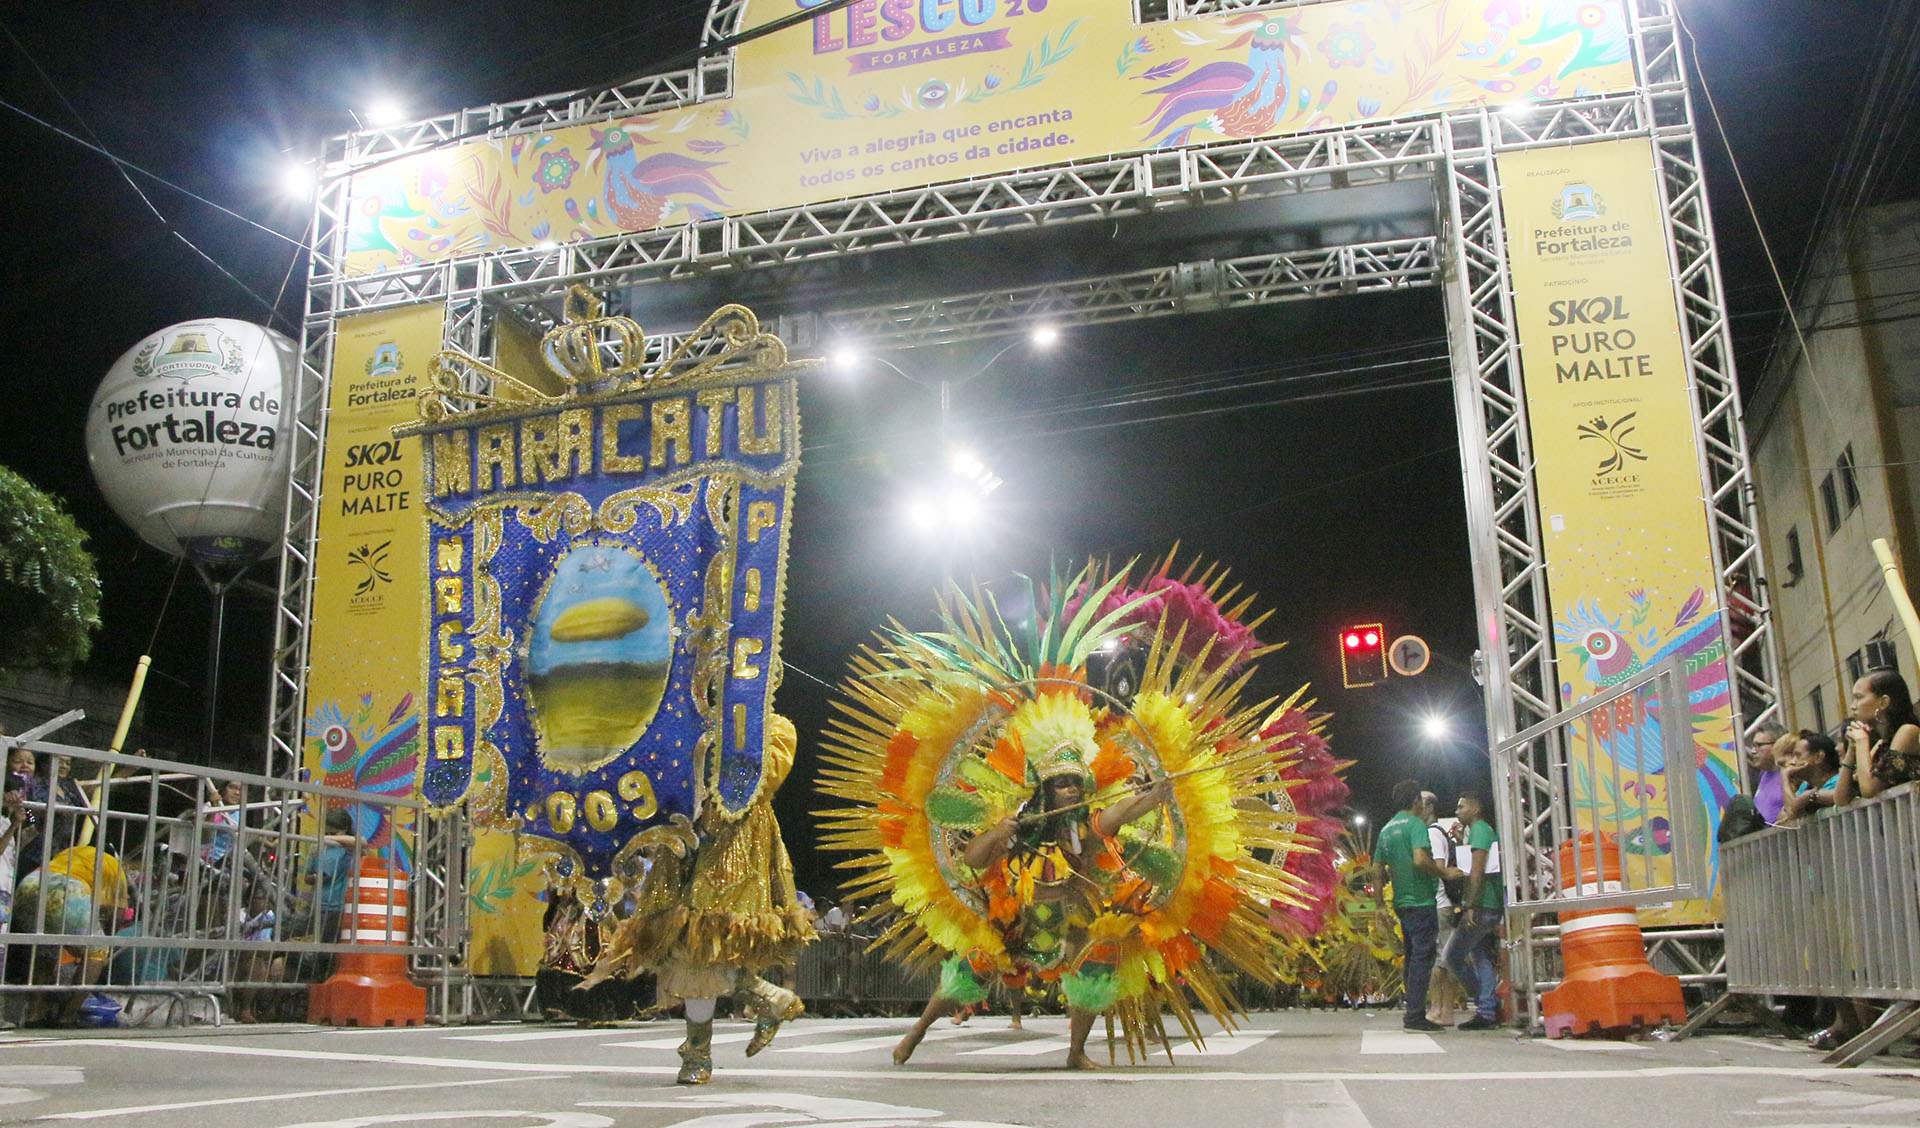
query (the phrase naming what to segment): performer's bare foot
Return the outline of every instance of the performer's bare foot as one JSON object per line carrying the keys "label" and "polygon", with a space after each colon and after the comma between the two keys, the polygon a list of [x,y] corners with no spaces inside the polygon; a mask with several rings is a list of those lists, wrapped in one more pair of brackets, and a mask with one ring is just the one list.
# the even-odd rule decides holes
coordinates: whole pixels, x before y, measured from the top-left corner
{"label": "performer's bare foot", "polygon": [[1069,1070],[1080,1071],[1098,1071],[1101,1067],[1096,1063],[1083,1051],[1076,1051],[1069,1054],[1066,1065]]}
{"label": "performer's bare foot", "polygon": [[897,1066],[906,1064],[922,1041],[928,1029],[940,1018],[954,1013],[958,1008],[957,1004],[936,994],[931,998],[912,1028],[904,1035],[893,1051],[893,1062]]}
{"label": "performer's bare foot", "polygon": [[925,1028],[917,1023],[896,1045],[892,1053],[892,1060],[896,1066],[903,1066],[908,1062],[920,1043],[924,1036]]}
{"label": "performer's bare foot", "polygon": [[1020,1014],[1016,1014],[1011,1017],[1009,1029],[1019,1030],[1023,1029],[1022,1020]]}

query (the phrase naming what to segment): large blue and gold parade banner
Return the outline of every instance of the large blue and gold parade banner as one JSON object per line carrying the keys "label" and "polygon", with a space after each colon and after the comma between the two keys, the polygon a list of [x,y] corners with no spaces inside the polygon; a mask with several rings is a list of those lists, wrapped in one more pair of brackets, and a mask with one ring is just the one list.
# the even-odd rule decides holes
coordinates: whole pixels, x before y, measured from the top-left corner
{"label": "large blue and gold parade banner", "polygon": [[[626,860],[655,836],[681,834],[704,806],[726,818],[743,814],[760,790],[762,737],[780,674],[778,653],[788,522],[799,452],[796,381],[781,344],[739,306],[724,307],[674,357],[643,371],[641,329],[626,318],[602,317],[590,298],[576,292],[566,323],[547,334],[541,350],[568,390],[551,396],[462,354],[440,354],[419,421],[396,430],[422,436],[426,469],[430,598],[424,796],[437,807],[468,801],[481,824],[513,828],[584,877],[631,877]],[[490,384],[484,397],[461,390]]]}

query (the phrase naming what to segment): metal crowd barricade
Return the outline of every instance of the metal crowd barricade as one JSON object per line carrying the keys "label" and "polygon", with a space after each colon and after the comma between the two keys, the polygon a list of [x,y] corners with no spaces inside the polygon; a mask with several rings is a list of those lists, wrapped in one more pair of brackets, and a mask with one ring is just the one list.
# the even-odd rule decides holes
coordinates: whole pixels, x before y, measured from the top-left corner
{"label": "metal crowd barricade", "polygon": [[1891,1001],[1876,1024],[1833,1052],[1827,1061],[1844,1066],[1857,1065],[1920,1026],[1920,784],[1909,783],[1841,808],[1821,811],[1811,819],[1746,835],[1722,845],[1721,867],[1727,931],[1728,994],[1688,1022],[1681,1034],[1691,1033],[1726,1008],[1769,994]]}
{"label": "metal crowd barricade", "polygon": [[[223,1002],[267,1013],[297,1004],[304,1019],[304,984],[325,977],[335,955],[354,948],[338,939],[340,900],[369,846],[361,837],[330,843],[323,836],[323,811],[347,806],[365,827],[379,820],[424,863],[394,877],[408,885],[415,911],[406,953],[417,977],[437,986],[457,977],[464,936],[464,894],[458,877],[461,827],[426,818],[420,801],[35,740],[20,745],[36,756],[25,814],[32,838],[19,849],[13,918],[4,939],[7,969],[0,979],[0,1010],[17,1021],[74,1020],[77,1012],[101,1015],[117,1003],[123,1023],[163,1025],[198,1019],[220,1022]],[[87,1009],[79,1006],[88,996],[105,996]]]}
{"label": "metal crowd barricade", "polygon": [[795,990],[816,1010],[908,1010],[917,1013],[938,987],[937,975],[914,973],[867,950],[872,938],[849,933],[828,931],[799,953]]}
{"label": "metal crowd barricade", "polygon": [[[1533,925],[1534,914],[1593,910],[1691,899],[1706,888],[1706,824],[1700,804],[1686,666],[1677,655],[1498,744],[1491,751],[1508,920],[1509,974],[1517,999],[1524,996],[1530,1025],[1540,1025],[1539,997],[1558,984],[1559,928]],[[1718,982],[1716,946],[1718,927],[1675,933],[1686,981]],[[1646,800],[1664,790],[1665,811],[1657,814]],[[1648,935],[1657,949],[1660,933]]]}

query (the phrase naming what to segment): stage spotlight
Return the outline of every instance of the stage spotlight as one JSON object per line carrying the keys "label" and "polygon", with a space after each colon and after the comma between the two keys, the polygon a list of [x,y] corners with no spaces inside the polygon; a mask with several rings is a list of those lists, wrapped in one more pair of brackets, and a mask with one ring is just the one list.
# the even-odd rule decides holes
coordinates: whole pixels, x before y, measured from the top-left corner
{"label": "stage spotlight", "polygon": [[404,120],[406,116],[405,108],[396,100],[390,97],[381,97],[369,104],[364,116],[369,125],[381,127],[397,124]]}
{"label": "stage spotlight", "polygon": [[291,198],[302,201],[310,199],[313,195],[316,185],[316,178],[313,168],[309,163],[288,161],[282,168],[280,174],[280,183],[282,191]]}
{"label": "stage spotlight", "polygon": [[931,532],[939,522],[939,515],[934,506],[925,497],[914,497],[907,500],[904,507],[904,512],[907,523],[916,531]]}
{"label": "stage spotlight", "polygon": [[946,500],[946,517],[953,527],[960,530],[970,529],[979,522],[982,509],[978,495],[965,488],[950,491]]}
{"label": "stage spotlight", "polygon": [[850,375],[859,368],[863,359],[862,353],[855,346],[842,344],[834,347],[828,356],[832,367],[841,373]]}
{"label": "stage spotlight", "polygon": [[1059,331],[1055,326],[1048,324],[1037,325],[1031,332],[1030,339],[1033,345],[1042,349],[1049,348],[1057,342],[1060,336]]}

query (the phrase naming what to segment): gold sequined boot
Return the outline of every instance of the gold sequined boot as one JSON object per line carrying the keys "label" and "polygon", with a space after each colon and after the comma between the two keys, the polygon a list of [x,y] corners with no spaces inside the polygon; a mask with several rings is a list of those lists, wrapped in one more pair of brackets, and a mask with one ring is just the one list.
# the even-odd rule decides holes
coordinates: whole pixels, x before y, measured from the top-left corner
{"label": "gold sequined boot", "polygon": [[709,1083],[712,1073],[712,1019],[702,1022],[686,1020],[687,1038],[678,1048],[678,1054],[683,1062],[675,1080],[680,1084],[695,1085]]}
{"label": "gold sequined boot", "polygon": [[743,1006],[755,1020],[755,1030],[746,1048],[746,1057],[752,1057],[765,1048],[773,1040],[783,1022],[798,1018],[804,1011],[804,1004],[794,992],[766,981],[756,975],[742,974],[736,991]]}

